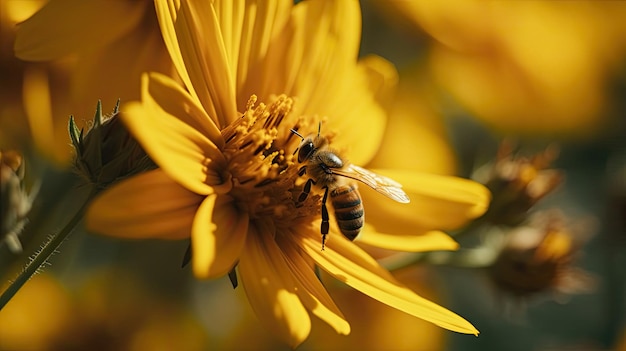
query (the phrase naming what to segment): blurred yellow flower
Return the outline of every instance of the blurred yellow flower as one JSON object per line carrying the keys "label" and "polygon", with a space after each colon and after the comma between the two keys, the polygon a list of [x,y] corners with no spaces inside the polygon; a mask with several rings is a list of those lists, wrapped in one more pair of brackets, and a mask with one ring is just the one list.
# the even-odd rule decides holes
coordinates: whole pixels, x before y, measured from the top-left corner
{"label": "blurred yellow flower", "polygon": [[[143,76],[142,101],[124,105],[120,117],[160,169],[125,180],[102,194],[87,211],[87,228],[96,232],[125,238],[192,238],[192,268],[198,278],[215,278],[237,269],[252,308],[268,328],[294,348],[307,338],[311,328],[309,311],[342,334],[348,334],[351,328],[317,277],[312,266],[317,265],[342,282],[389,306],[457,332],[477,333],[476,329],[462,318],[408,290],[361,249],[346,239],[333,224],[325,251],[320,251],[320,218],[321,196],[312,194],[302,202],[296,201],[305,187],[293,154],[300,141],[290,129],[315,135],[322,120],[324,134],[330,138],[334,147],[350,155],[351,163],[365,165],[381,146],[386,117],[378,101],[393,68],[379,57],[356,62],[360,33],[360,11],[358,1],[322,1],[294,3],[286,0],[273,2],[185,1],[155,2],[164,41],[184,86],[166,76],[154,72]],[[368,210],[368,220],[358,240],[382,248],[414,251],[455,249],[457,244],[439,229],[455,228],[484,213],[490,194],[483,186],[467,180],[421,173],[399,168],[375,170],[400,181],[413,201],[408,205],[398,204],[364,188],[363,201]]]}
{"label": "blurred yellow flower", "polygon": [[35,14],[19,25],[15,42],[15,55],[22,60],[36,62],[50,61],[62,59],[74,59],[72,63],[71,109],[63,118],[70,115],[91,117],[96,101],[101,100],[104,106],[114,106],[118,99],[124,101],[138,98],[140,90],[140,75],[146,71],[156,71],[169,74],[174,72],[159,31],[152,1],[58,0],[49,2]]}
{"label": "blurred yellow flower", "polygon": [[63,163],[69,160],[71,153],[67,138],[67,117],[74,115],[80,127],[91,118],[95,104],[101,100],[105,106],[114,106],[118,99],[129,100],[138,98],[140,90],[140,74],[145,71],[156,71],[173,74],[173,68],[160,34],[152,2],[118,1],[77,1],[73,0],[41,1],[27,1],[11,0],[0,2],[0,20],[2,24],[2,33],[11,33],[2,37],[2,60],[1,69],[3,78],[0,115],[0,145],[27,148],[26,141],[36,145],[43,154]]}
{"label": "blurred yellow flower", "polygon": [[45,273],[34,277],[6,306],[0,314],[0,350],[81,350],[97,348],[107,350],[205,350],[208,345],[207,337],[198,321],[187,311],[171,301],[151,295],[147,289],[140,284],[136,278],[121,269],[109,268],[105,270],[91,273],[89,278],[72,294],[51,275]]}
{"label": "blurred yellow flower", "polygon": [[626,14],[626,4],[618,1],[519,1],[511,2],[474,0],[434,2],[424,0],[420,1],[380,1],[380,5],[395,12],[423,30],[434,39],[429,54],[430,67],[436,81],[471,113],[499,131],[516,133],[581,134],[589,135],[607,125],[605,118],[610,112],[610,90],[611,78],[620,68],[626,53],[626,28],[623,19]]}
{"label": "blurred yellow flower", "polygon": [[[52,110],[62,108],[66,99],[59,93],[66,89],[68,84],[64,64],[36,64],[26,63],[15,58],[13,49],[17,24],[30,16],[43,5],[44,1],[1,1],[0,6],[0,74],[2,80],[0,87],[0,147],[25,151],[30,151],[33,145],[42,153],[58,161],[68,160],[69,149],[65,138],[61,144],[53,136],[67,133],[66,122],[67,115],[63,118],[64,124],[54,124]],[[56,91],[50,92],[50,86],[54,86]],[[50,100],[53,96],[55,101],[54,107]]]}

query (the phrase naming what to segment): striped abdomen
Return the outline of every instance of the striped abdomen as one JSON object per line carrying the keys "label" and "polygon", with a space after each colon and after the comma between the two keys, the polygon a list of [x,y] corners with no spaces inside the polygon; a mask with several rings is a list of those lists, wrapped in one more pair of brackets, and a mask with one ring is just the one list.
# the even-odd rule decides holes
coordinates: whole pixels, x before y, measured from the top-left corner
{"label": "striped abdomen", "polygon": [[354,240],[364,225],[364,209],[362,204],[360,195],[355,184],[349,184],[347,185],[340,186],[330,191],[330,197],[335,213],[335,217],[339,228],[344,236],[350,240]]}

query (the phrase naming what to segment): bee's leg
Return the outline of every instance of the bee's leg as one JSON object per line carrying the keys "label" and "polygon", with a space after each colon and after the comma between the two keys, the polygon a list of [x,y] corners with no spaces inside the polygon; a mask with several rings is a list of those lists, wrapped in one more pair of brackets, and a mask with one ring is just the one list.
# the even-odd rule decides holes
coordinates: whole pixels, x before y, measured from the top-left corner
{"label": "bee's leg", "polygon": [[308,179],[303,188],[303,190],[298,199],[298,203],[301,203],[305,201],[309,194],[311,189],[311,186],[315,183],[313,179]]}
{"label": "bee's leg", "polygon": [[301,176],[302,176],[307,173],[306,172],[307,166],[305,166],[307,165],[303,166],[298,170],[298,175]]}
{"label": "bee's leg", "polygon": [[326,204],[328,194],[329,190],[328,187],[324,187],[325,191],[322,200],[321,214],[322,218],[321,224],[322,244],[322,250],[323,252],[325,246],[326,236],[328,234],[329,230],[329,216]]}

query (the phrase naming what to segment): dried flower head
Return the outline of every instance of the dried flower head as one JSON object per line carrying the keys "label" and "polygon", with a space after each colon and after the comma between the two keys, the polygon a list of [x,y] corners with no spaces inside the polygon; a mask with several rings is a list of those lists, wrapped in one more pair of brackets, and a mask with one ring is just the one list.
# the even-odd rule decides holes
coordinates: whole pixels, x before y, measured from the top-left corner
{"label": "dried flower head", "polygon": [[69,130],[71,141],[76,153],[75,158],[75,168],[78,173],[89,182],[103,188],[116,181],[124,178],[156,167],[140,146],[127,130],[118,118],[119,108],[119,100],[111,116],[103,116],[101,102],[98,102],[95,115],[90,129],[86,134],[76,126],[73,116],[70,116],[69,125]]}
{"label": "dried flower head", "polygon": [[521,156],[516,154],[511,143],[504,140],[499,149],[495,161],[478,170],[474,177],[487,186],[492,193],[493,198],[489,208],[482,219],[493,224],[515,226],[520,224],[527,218],[529,210],[539,201],[555,189],[563,180],[564,176],[559,170],[548,168],[558,155],[558,149],[554,146],[549,146],[544,150],[530,157]]}
{"label": "dried flower head", "polygon": [[542,293],[553,292],[565,295],[590,292],[595,288],[595,281],[588,273],[572,266],[573,262],[585,241],[581,234],[572,232],[565,224],[565,220],[561,212],[555,210],[536,214],[532,219],[529,224],[515,228],[508,234],[505,242],[496,260],[489,268],[489,276],[496,287],[501,291],[520,298],[526,298]]}
{"label": "dried flower head", "polygon": [[0,150],[0,242],[6,243],[12,252],[21,252],[22,247],[18,237],[27,222],[27,216],[30,210],[35,196],[37,192],[37,188],[32,188],[28,193],[24,180],[24,176],[25,170],[22,156],[17,151],[4,151]]}

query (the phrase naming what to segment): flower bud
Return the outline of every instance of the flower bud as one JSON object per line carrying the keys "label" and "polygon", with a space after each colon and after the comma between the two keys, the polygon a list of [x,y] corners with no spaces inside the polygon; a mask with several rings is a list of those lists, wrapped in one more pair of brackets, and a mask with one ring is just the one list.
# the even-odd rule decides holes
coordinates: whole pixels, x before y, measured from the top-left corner
{"label": "flower bud", "polygon": [[74,162],[76,171],[91,183],[101,188],[105,188],[112,183],[141,172],[156,168],[154,164],[134,138],[130,134],[118,117],[119,109],[119,100],[111,116],[103,116],[101,103],[99,100],[91,128],[86,134],[76,126],[73,116],[69,118],[69,129],[70,137],[76,153]]}

